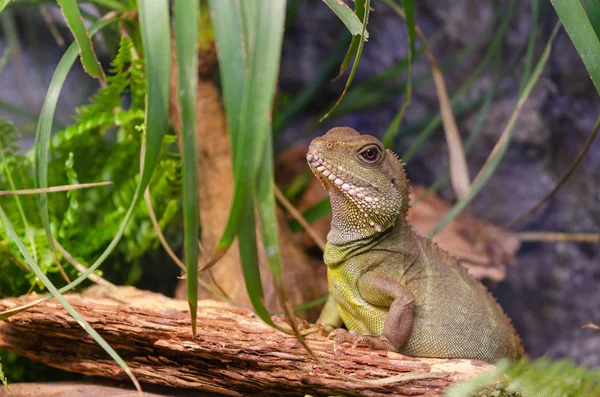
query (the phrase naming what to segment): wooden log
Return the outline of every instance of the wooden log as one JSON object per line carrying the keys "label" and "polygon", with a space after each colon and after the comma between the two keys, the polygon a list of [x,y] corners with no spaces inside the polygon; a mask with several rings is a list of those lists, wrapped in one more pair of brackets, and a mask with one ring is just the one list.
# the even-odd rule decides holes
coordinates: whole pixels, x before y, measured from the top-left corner
{"label": "wooden log", "polygon": [[[19,383],[10,385],[10,395],[4,387],[0,387],[0,397],[111,397],[139,397],[139,394],[130,383],[101,380],[96,380],[92,381],[49,382],[31,383]],[[211,397],[215,395],[207,393],[201,393],[187,389],[180,389],[176,390],[172,388],[149,385],[144,386],[144,397]]]}
{"label": "wooden log", "polygon": [[[309,356],[296,339],[264,324],[253,312],[214,301],[199,301],[197,337],[192,337],[187,302],[171,299],[158,294],[120,286],[115,299],[101,297],[91,293],[66,295],[67,299],[125,360],[141,382],[178,388],[192,389],[228,396],[256,395],[269,396],[324,395],[380,396],[442,396],[444,387],[453,382],[460,381],[493,369],[492,365],[476,360],[454,360],[411,358],[396,353],[344,346],[334,346],[333,342],[317,334],[307,336],[310,347],[332,367],[348,375],[363,379],[377,379],[406,373],[423,374],[431,377],[378,386],[348,380],[331,373]],[[55,300],[35,306],[0,323],[0,348],[64,370],[113,379],[126,379],[126,375],[65,311]],[[30,296],[0,300],[0,311],[26,304],[39,297]]]}

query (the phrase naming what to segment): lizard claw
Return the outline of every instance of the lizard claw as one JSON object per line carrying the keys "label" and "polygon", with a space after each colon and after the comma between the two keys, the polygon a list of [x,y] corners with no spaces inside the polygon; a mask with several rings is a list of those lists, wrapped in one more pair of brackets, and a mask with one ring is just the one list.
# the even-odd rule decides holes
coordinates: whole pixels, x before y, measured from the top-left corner
{"label": "lizard claw", "polygon": [[[290,326],[290,324],[287,319],[287,318],[284,314],[280,314],[278,315],[274,315],[271,317],[272,321],[276,323],[277,324],[282,324],[282,323],[288,326]],[[298,328],[300,331],[311,328],[311,324],[305,320],[300,319],[296,318],[296,321]]]}
{"label": "lizard claw", "polygon": [[374,350],[379,350],[394,351],[396,350],[392,344],[383,336],[379,336],[363,335],[355,331],[349,331],[345,329],[335,329],[327,336],[334,341],[334,351],[336,351],[339,345],[345,343],[351,343],[351,349],[355,349],[357,346],[368,347]]}

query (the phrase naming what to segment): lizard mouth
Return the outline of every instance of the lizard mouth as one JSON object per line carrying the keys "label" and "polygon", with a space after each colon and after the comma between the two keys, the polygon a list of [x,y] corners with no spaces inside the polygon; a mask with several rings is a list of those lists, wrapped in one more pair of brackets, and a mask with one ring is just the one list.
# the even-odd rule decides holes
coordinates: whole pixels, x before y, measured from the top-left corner
{"label": "lizard mouth", "polygon": [[315,175],[322,183],[325,187],[334,187],[344,192],[351,197],[369,203],[377,202],[379,199],[376,195],[378,190],[372,184],[360,177],[352,173],[340,166],[336,166],[328,162],[315,150],[310,150],[307,154],[307,161],[311,169]]}

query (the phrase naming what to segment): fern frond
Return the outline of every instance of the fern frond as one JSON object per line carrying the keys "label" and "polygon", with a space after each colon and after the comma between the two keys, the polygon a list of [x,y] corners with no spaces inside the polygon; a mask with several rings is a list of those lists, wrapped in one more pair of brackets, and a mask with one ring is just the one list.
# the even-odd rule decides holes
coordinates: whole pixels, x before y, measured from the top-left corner
{"label": "fern frond", "polygon": [[132,55],[133,43],[131,38],[123,36],[120,42],[118,51],[110,66],[110,76],[107,77],[107,85],[99,90],[92,99],[90,104],[77,109],[77,115],[75,119],[77,123],[84,123],[100,114],[120,110],[122,103],[122,94],[128,89],[130,75],[129,66],[132,60]]}
{"label": "fern frond", "polygon": [[0,362],[0,380],[6,389],[6,390],[9,395],[13,395],[12,394],[8,385],[8,381],[3,371],[3,369],[1,361]]}
{"label": "fern frond", "polygon": [[546,358],[542,358],[529,363],[524,360],[514,363],[510,363],[506,360],[501,361],[497,366],[497,370],[449,388],[447,392],[447,397],[499,396],[546,397],[579,397],[600,396],[600,370],[593,370],[583,366],[577,366],[572,361],[564,359],[553,361]]}
{"label": "fern frond", "polygon": [[52,141],[53,147],[57,148],[62,146],[64,142],[70,141],[91,131],[100,128],[112,126],[118,126],[130,123],[136,121],[140,122],[144,120],[144,111],[140,109],[131,109],[125,111],[102,113],[96,115],[69,127],[59,133],[56,134]]}
{"label": "fern frond", "polygon": [[130,94],[132,103],[131,107],[134,108],[143,109],[144,108],[146,92],[145,74],[143,60],[138,59],[134,59],[131,63],[130,72]]}

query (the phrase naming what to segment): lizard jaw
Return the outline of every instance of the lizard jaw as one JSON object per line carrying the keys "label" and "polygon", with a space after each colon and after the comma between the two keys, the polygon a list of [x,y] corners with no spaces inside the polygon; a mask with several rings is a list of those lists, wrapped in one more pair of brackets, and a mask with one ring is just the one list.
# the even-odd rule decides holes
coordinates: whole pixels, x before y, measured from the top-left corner
{"label": "lizard jaw", "polygon": [[[307,161],[315,176],[320,180],[326,191],[331,193],[331,189],[336,189],[349,199],[362,215],[365,219],[366,223],[373,228],[377,233],[383,230],[381,226],[369,218],[369,213],[373,210],[377,211],[381,207],[377,195],[378,191],[367,182],[362,181],[362,179],[339,166],[335,166],[327,161],[315,150],[311,148],[307,154]],[[364,182],[367,186],[361,186]]]}

